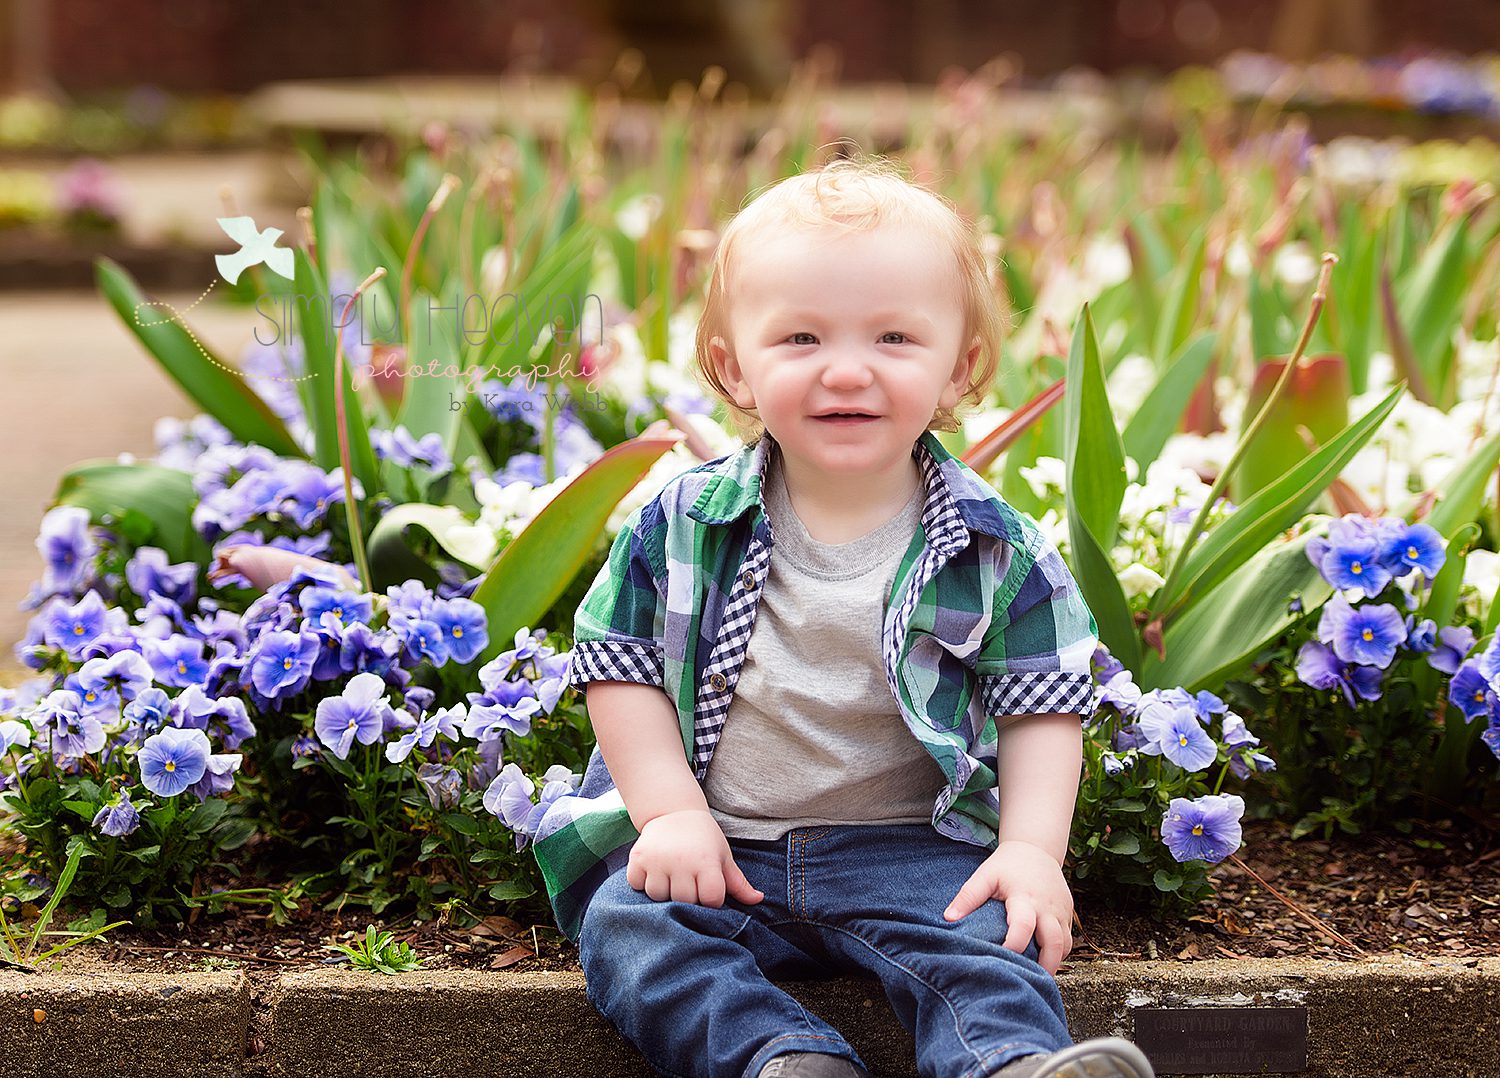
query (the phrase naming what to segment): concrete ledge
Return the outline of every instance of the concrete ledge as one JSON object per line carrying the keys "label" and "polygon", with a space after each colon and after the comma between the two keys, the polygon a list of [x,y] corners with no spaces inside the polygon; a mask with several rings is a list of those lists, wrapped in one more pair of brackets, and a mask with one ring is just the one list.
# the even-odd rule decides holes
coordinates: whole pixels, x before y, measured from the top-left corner
{"label": "concrete ledge", "polygon": [[[652,1069],[588,1004],[581,974],[432,971],[388,977],[330,968],[256,977],[256,992],[245,974],[143,975],[0,974],[0,1054],[7,1078],[66,1075],[221,1075],[400,1074],[513,1076],[590,1075],[649,1078]],[[1286,960],[1090,963],[1059,978],[1076,1037],[1133,1033],[1133,1013],[1140,1006],[1307,1006],[1309,1013],[1309,1067],[1301,1074],[1331,1078],[1386,1078],[1403,1075],[1445,1078],[1500,1074],[1500,958],[1458,960],[1377,960],[1343,963]],[[880,1078],[915,1078],[913,1039],[896,1023],[877,981],[845,980],[783,983],[798,1000],[844,1032]],[[36,1008],[47,1011],[44,1023],[33,1021]]]}
{"label": "concrete ledge", "polygon": [[137,1074],[190,1075],[214,1078],[242,1075],[251,1005],[248,981],[239,973],[75,975],[0,971],[0,1068],[8,1078],[50,1078]]}

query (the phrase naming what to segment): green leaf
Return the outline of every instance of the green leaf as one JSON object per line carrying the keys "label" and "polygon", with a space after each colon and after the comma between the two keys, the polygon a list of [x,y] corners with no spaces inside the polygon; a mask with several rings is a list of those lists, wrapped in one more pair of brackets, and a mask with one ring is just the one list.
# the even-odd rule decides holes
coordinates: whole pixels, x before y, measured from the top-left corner
{"label": "green leaf", "polygon": [[442,816],[444,823],[452,830],[462,835],[471,836],[479,834],[481,829],[479,822],[472,817],[461,813],[447,813]]}
{"label": "green leaf", "polygon": [[1118,525],[1119,510],[1127,484],[1123,448],[1110,407],[1089,306],[1085,305],[1074,335],[1067,368],[1067,388],[1063,404],[1069,505],[1070,513],[1075,509],[1101,547],[1107,551],[1113,544]]}
{"label": "green leaf", "polygon": [[611,448],[570,481],[531,521],[490,566],[471,597],[487,611],[489,643],[482,657],[487,661],[512,644],[517,630],[534,624],[558,599],[591,556],[615,506],[636,486],[660,456],[677,444],[679,437],[635,438]]}
{"label": "green leaf", "polygon": [[[1165,659],[1148,650],[1137,681],[1144,689],[1182,686],[1191,692],[1218,687],[1245,667],[1266,644],[1306,613],[1317,609],[1333,592],[1306,554],[1307,533],[1289,542],[1275,544],[1259,552],[1167,626],[1164,635]],[[1301,612],[1288,609],[1292,597],[1301,597]]]}
{"label": "green leaf", "polygon": [[1459,323],[1462,302],[1467,286],[1467,227],[1464,217],[1455,217],[1445,225],[1426,247],[1412,273],[1402,280],[1397,291],[1397,305],[1413,351],[1430,387],[1441,402],[1445,401],[1453,352],[1452,341],[1453,331]]}
{"label": "green leaf", "polygon": [[498,901],[520,900],[531,896],[536,893],[536,888],[531,884],[523,880],[518,880],[495,884],[488,889],[489,897]]}
{"label": "green leaf", "polygon": [[1156,460],[1169,437],[1177,430],[1194,392],[1201,383],[1214,357],[1218,334],[1212,331],[1205,331],[1187,342],[1174,357],[1169,367],[1156,383],[1127,425],[1123,435],[1124,450],[1138,465],[1139,475],[1144,476],[1147,467]]}
{"label": "green leaf", "polygon": [[282,456],[299,457],[304,455],[277,415],[248,385],[236,367],[216,356],[194,338],[179,320],[147,300],[129,273],[110,259],[101,257],[95,261],[96,279],[101,292],[120,318],[162,368],[190,397],[228,429],[240,441],[256,443]]}
{"label": "green leaf", "polygon": [[150,521],[153,527],[153,543],[163,549],[173,563],[205,561],[208,556],[208,548],[192,526],[192,512],[197,500],[190,473],[150,463],[123,464],[112,461],[100,460],[83,462],[67,470],[60,479],[56,499],[57,504],[76,505],[87,509],[94,523],[107,524],[134,510]]}
{"label": "green leaf", "polygon": [[[401,405],[395,423],[404,427],[417,439],[431,433],[439,434],[449,455],[453,455],[464,406],[470,401],[466,381],[443,376],[415,376],[408,374],[405,378]],[[461,371],[465,368],[464,351],[460,344],[458,318],[433,317],[432,297],[423,291],[413,295],[408,318],[409,327],[407,353],[413,368],[425,368],[436,359],[439,371],[452,367]],[[457,309],[461,304],[460,283],[455,280],[446,303]]]}
{"label": "green leaf", "polygon": [[189,835],[202,836],[212,830],[224,816],[228,808],[228,803],[221,798],[214,797],[203,802],[187,815],[186,829]]}
{"label": "green leaf", "polygon": [[1280,533],[1297,522],[1317,496],[1322,493],[1386,420],[1405,388],[1399,384],[1375,407],[1322,448],[1250,498],[1205,536],[1192,552],[1170,593],[1159,597],[1160,609],[1169,609],[1184,595],[1192,603],[1263,548]]}
{"label": "green leaf", "polygon": [[1445,561],[1433,580],[1423,613],[1440,627],[1451,624],[1460,594],[1467,554],[1480,537],[1481,531],[1477,524],[1468,523],[1461,526],[1447,544]]}
{"label": "green leaf", "polygon": [[1175,892],[1181,887],[1184,881],[1181,875],[1169,872],[1163,869],[1158,869],[1153,875],[1153,883],[1158,890],[1164,892]]}
{"label": "green leaf", "polygon": [[[295,251],[296,268],[294,310],[304,351],[310,396],[308,420],[314,434],[316,463],[326,471],[341,467],[334,372],[336,346],[333,326],[341,312],[332,310],[333,301],[321,275],[308,258],[305,250],[300,248]],[[366,501],[381,491],[375,457],[371,448],[362,403],[354,389],[348,359],[345,354],[343,391],[352,471],[362,485]]]}
{"label": "green leaf", "polygon": [[1139,853],[1141,846],[1139,837],[1131,832],[1113,832],[1106,841],[1101,842],[1101,848],[1113,854],[1124,856],[1129,856]]}
{"label": "green leaf", "polygon": [[1126,483],[1123,462],[1123,449],[1109,409],[1089,308],[1086,304],[1074,333],[1067,374],[1067,389],[1063,403],[1065,427],[1066,505],[1072,566],[1084,598],[1110,651],[1128,667],[1135,669],[1139,660],[1139,641],[1125,596],[1106,552],[1118,525],[1118,513]]}
{"label": "green leaf", "polygon": [[[1434,488],[1440,496],[1425,521],[1447,539],[1451,539],[1465,524],[1477,520],[1483,509],[1487,482],[1500,464],[1500,433],[1496,433],[1475,451],[1471,452],[1454,466]],[[1421,500],[1420,494],[1409,501],[1402,512],[1409,519]]]}
{"label": "green leaf", "polygon": [[386,512],[377,523],[368,540],[371,567],[376,591],[414,577],[430,584],[437,583],[438,574],[430,564],[411,549],[406,538],[409,527],[418,529],[430,536],[450,557],[478,569],[488,565],[494,557],[497,544],[495,534],[486,527],[473,522],[454,506],[405,503]]}
{"label": "green leaf", "polygon": [[1153,355],[1159,368],[1167,362],[1169,357],[1177,353],[1189,337],[1197,317],[1207,247],[1207,229],[1204,225],[1196,233],[1188,258],[1180,262],[1157,328]]}

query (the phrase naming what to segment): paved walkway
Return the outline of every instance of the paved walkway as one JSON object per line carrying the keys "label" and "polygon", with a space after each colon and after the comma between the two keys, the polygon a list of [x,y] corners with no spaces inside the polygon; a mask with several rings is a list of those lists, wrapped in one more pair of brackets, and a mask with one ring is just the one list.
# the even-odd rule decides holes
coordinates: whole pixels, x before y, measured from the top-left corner
{"label": "paved walkway", "polygon": [[[144,457],[154,454],[153,425],[160,415],[190,417],[199,411],[158,368],[101,297],[92,293],[0,292],[0,368],[9,415],[0,428],[0,505],[6,510],[0,518],[0,668],[16,665],[13,649],[31,615],[16,606],[40,577],[42,563],[35,542],[43,513],[49,505],[62,472],[86,458],[113,458],[124,450]],[[256,317],[246,309],[209,306],[207,300],[186,317],[216,352],[236,359],[251,339]],[[192,301],[194,295],[160,295],[179,309]]]}

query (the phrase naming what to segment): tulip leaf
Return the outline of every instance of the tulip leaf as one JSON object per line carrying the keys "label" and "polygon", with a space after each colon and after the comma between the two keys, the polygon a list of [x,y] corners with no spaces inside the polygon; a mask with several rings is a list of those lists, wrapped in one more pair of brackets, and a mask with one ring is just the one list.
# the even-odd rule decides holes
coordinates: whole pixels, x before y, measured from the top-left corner
{"label": "tulip leaf", "polygon": [[1440,401],[1444,400],[1450,382],[1449,371],[1453,354],[1452,337],[1459,320],[1466,284],[1467,235],[1465,218],[1458,216],[1449,221],[1433,238],[1422,253],[1410,276],[1402,280],[1398,293],[1398,309],[1413,352],[1422,367],[1427,383]]}
{"label": "tulip leaf", "polygon": [[1169,437],[1178,428],[1194,392],[1201,383],[1214,357],[1217,338],[1215,331],[1206,331],[1190,339],[1176,354],[1167,370],[1163,373],[1127,425],[1122,438],[1125,452],[1136,461],[1141,477],[1149,465],[1156,460]]}
{"label": "tulip leaf", "polygon": [[1069,513],[1076,511],[1092,532],[1102,550],[1112,547],[1118,525],[1118,514],[1127,482],[1124,466],[1124,450],[1109,403],[1089,305],[1085,304],[1073,337],[1067,369],[1064,414]]}
{"label": "tulip leaf", "polygon": [[1195,607],[1209,601],[1204,594],[1275,539],[1277,534],[1296,523],[1311,504],[1333,481],[1388,417],[1405,387],[1399,384],[1380,403],[1309,457],[1246,501],[1208,534],[1192,552],[1172,591],[1160,597],[1157,609],[1169,609],[1183,597]]}
{"label": "tulip leaf", "polygon": [[372,530],[368,544],[376,591],[400,583],[413,576],[435,583],[439,577],[427,562],[412,551],[406,540],[407,528],[418,528],[431,537],[447,555],[476,569],[483,568],[494,558],[497,544],[496,537],[490,529],[471,520],[455,506],[417,503],[404,503],[386,512]]}
{"label": "tulip leaf", "polygon": [[[1447,539],[1452,539],[1463,525],[1478,518],[1483,508],[1487,481],[1500,465],[1500,433],[1496,433],[1481,446],[1456,464],[1434,488],[1441,494],[1425,521]],[[1409,519],[1421,499],[1420,494],[1408,502],[1402,514]]]}
{"label": "tulip leaf", "polygon": [[638,484],[655,462],[681,440],[678,435],[666,437],[637,437],[609,449],[580,474],[572,479],[499,554],[471,596],[488,615],[489,643],[483,657],[492,659],[522,627],[531,626],[550,609],[590,558],[615,506]]}
{"label": "tulip leaf", "polygon": [[1159,367],[1167,363],[1169,357],[1175,355],[1189,337],[1197,317],[1206,256],[1207,238],[1206,228],[1199,228],[1191,245],[1191,253],[1185,261],[1181,261],[1158,323],[1153,356]]}
{"label": "tulip leaf", "polygon": [[304,456],[280,419],[247,383],[238,369],[201,345],[178,318],[146,298],[125,268],[102,256],[95,262],[96,278],[100,290],[120,318],[163,369],[189,397],[206,410],[240,441],[257,444],[282,456]]}
{"label": "tulip leaf", "polygon": [[[413,297],[408,316],[407,353],[408,369],[395,425],[403,426],[417,440],[430,433],[439,433],[450,458],[454,452],[460,418],[469,399],[467,383],[463,379],[436,375],[414,375],[414,369],[428,367],[436,359],[439,372],[452,368],[461,372],[465,365],[458,337],[458,321],[442,318],[418,317],[418,311],[430,316],[432,299],[426,292],[419,292]],[[456,307],[457,299],[450,301]]]}
{"label": "tulip leaf", "polygon": [[1064,400],[1066,488],[1066,510],[1073,567],[1079,586],[1099,628],[1101,639],[1121,661],[1134,669],[1139,661],[1139,641],[1123,590],[1107,555],[1118,525],[1118,514],[1126,485],[1123,448],[1109,407],[1089,305],[1085,304],[1073,337],[1068,364]]}
{"label": "tulip leaf", "polygon": [[[304,248],[295,251],[295,293],[293,300],[299,333],[303,344],[311,403],[308,420],[314,434],[316,463],[326,471],[341,467],[334,375],[336,352],[333,323],[341,321],[342,305],[348,297],[340,297],[340,310],[332,310],[334,301],[319,272],[309,259]],[[372,499],[380,490],[379,475],[370,442],[361,400],[353,387],[347,352],[344,357],[344,400],[352,471],[362,485],[365,499]]]}
{"label": "tulip leaf", "polygon": [[1472,548],[1482,532],[1477,524],[1470,522],[1461,526],[1447,544],[1445,561],[1432,582],[1429,594],[1423,613],[1441,627],[1451,623],[1459,599],[1468,551]]}
{"label": "tulip leaf", "polygon": [[[1147,651],[1137,682],[1145,689],[1181,686],[1192,692],[1205,688],[1215,689],[1246,668],[1263,647],[1306,613],[1315,610],[1332,595],[1332,589],[1306,555],[1308,533],[1291,541],[1266,547],[1223,579],[1220,584],[1167,626],[1164,635],[1165,659]],[[1291,608],[1292,599],[1300,597],[1300,609]]]}
{"label": "tulip leaf", "polygon": [[111,460],[81,462],[64,473],[60,480],[55,501],[59,504],[75,505],[87,509],[95,523],[110,524],[133,512],[150,521],[154,530],[150,542],[137,545],[154,545],[163,549],[173,563],[201,562],[208,557],[208,547],[192,526],[192,515],[197,499],[190,473],[151,463],[122,464]]}

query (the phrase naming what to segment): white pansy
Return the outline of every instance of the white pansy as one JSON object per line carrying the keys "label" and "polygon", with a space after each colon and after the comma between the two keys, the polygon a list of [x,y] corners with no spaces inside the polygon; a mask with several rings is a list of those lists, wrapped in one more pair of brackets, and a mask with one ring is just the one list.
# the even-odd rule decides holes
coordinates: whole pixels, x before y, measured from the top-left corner
{"label": "white pansy", "polygon": [[1127,599],[1142,596],[1148,596],[1156,592],[1164,583],[1164,579],[1153,570],[1138,561],[1127,566],[1118,573],[1119,582]]}
{"label": "white pansy", "polygon": [[611,391],[619,400],[643,400],[650,394],[647,376],[647,358],[637,328],[633,323],[627,321],[615,324],[606,331],[606,337],[613,344],[614,356],[602,380],[607,382]]}

